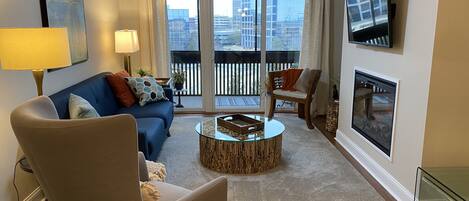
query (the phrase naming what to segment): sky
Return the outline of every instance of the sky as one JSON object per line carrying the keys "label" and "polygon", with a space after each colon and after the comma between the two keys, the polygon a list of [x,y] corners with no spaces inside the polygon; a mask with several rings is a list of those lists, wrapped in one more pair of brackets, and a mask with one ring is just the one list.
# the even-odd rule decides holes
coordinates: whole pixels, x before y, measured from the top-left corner
{"label": "sky", "polygon": [[[298,15],[298,13],[303,13],[304,7],[304,0],[278,0],[278,15],[279,19],[286,18],[293,15]],[[189,14],[191,18],[197,15],[197,0],[167,0],[168,7],[172,9],[189,9]],[[220,16],[232,16],[232,0],[214,0],[214,14]]]}

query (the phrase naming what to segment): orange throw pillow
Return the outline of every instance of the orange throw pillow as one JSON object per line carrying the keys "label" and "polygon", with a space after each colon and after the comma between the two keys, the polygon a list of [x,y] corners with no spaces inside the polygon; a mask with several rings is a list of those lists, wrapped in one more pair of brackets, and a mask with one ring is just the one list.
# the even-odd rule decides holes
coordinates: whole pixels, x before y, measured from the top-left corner
{"label": "orange throw pillow", "polygon": [[297,81],[303,70],[304,69],[290,69],[283,71],[282,75],[283,81],[282,89],[285,90],[292,91],[296,91],[295,87],[294,89],[295,84]]}
{"label": "orange throw pillow", "polygon": [[120,104],[126,107],[130,107],[136,103],[136,98],[124,79],[126,77],[130,77],[130,76],[126,71],[122,71],[117,73],[108,75],[106,77],[107,80],[112,89],[115,96],[118,100]]}

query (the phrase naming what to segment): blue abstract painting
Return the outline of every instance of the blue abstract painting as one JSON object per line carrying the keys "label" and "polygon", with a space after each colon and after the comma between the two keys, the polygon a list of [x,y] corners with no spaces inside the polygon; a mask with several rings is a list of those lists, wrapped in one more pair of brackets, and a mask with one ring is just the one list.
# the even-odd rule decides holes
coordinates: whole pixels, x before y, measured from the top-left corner
{"label": "blue abstract painting", "polygon": [[83,0],[41,0],[42,23],[44,27],[66,27],[68,31],[70,49],[71,53],[71,59],[73,64],[81,63],[87,60],[88,58],[86,31],[84,4]]}

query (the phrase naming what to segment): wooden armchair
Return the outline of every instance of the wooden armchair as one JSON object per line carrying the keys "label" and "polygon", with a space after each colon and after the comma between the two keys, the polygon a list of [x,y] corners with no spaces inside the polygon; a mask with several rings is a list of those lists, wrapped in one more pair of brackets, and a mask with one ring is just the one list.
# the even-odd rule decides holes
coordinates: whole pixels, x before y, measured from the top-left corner
{"label": "wooden armchair", "polygon": [[283,100],[290,101],[298,103],[298,116],[305,119],[308,128],[313,129],[314,127],[312,123],[311,118],[310,110],[312,101],[320,78],[321,70],[311,70],[306,80],[307,83],[304,85],[307,86],[306,91],[290,91],[282,89],[283,81],[282,75],[283,71],[274,71],[268,73],[267,92],[271,95],[270,106],[268,114],[269,119],[273,117],[276,105],[276,100]]}

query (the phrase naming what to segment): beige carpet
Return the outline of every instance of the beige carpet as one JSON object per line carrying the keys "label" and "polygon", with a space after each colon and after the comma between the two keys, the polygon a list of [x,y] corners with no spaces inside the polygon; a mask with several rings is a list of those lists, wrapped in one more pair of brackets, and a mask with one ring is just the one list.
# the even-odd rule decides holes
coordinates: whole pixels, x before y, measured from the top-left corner
{"label": "beige carpet", "polygon": [[204,118],[195,116],[176,116],[171,130],[172,135],[164,144],[159,160],[167,166],[168,173],[167,182],[190,189],[194,189],[208,181],[222,175],[227,175],[229,182],[229,190],[228,197],[230,201],[304,201],[308,200],[323,201],[339,200],[350,201],[378,201],[383,199],[326,138],[316,130],[309,130],[303,121],[292,115],[282,115],[276,119],[284,123],[287,128],[283,138],[283,151],[281,166],[264,173],[253,175],[228,175],[215,172],[205,168],[199,162],[198,136],[194,133],[194,126]]}

